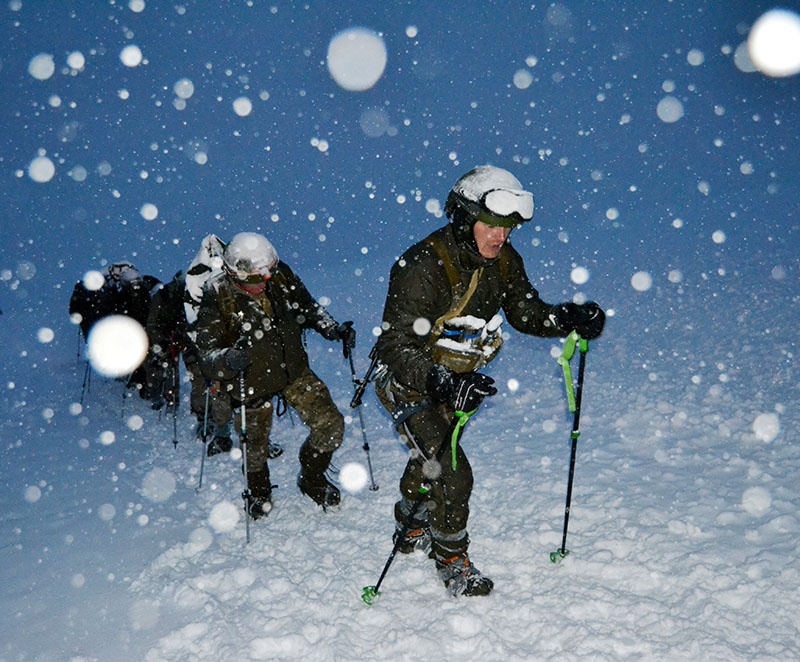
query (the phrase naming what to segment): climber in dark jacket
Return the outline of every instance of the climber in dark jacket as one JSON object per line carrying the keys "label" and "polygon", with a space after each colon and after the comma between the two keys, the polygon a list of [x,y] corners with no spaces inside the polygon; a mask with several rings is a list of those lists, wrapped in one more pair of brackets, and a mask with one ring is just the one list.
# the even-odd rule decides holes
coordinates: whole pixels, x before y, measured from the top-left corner
{"label": "climber in dark jacket", "polygon": [[[601,335],[606,315],[595,302],[550,304],[543,301],[528,279],[521,256],[508,241],[512,229],[532,219],[534,198],[510,172],[493,166],[480,166],[463,175],[451,189],[444,209],[450,222],[407,250],[392,266],[377,354],[384,368],[375,382],[377,394],[392,415],[400,435],[411,451],[400,485],[401,499],[395,504],[395,540],[401,552],[429,549],[443,583],[453,595],[486,595],[494,585],[472,565],[468,555],[469,538],[467,528],[473,473],[462,447],[457,445],[451,462],[449,444],[443,461],[439,452],[457,411],[474,412],[484,398],[496,393],[492,378],[480,371],[500,350],[502,339],[500,310],[512,328],[523,333],[543,337],[565,337],[574,330],[587,340]],[[412,511],[421,485],[431,487],[426,499]],[[397,541],[407,519],[409,523],[403,540]]]}

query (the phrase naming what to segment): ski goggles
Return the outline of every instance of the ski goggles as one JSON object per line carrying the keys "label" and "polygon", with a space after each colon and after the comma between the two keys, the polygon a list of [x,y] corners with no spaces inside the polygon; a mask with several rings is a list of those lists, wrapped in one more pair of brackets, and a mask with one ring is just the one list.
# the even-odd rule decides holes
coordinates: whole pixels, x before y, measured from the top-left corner
{"label": "ski goggles", "polygon": [[480,199],[481,209],[477,215],[478,220],[488,225],[512,228],[521,223],[531,220],[534,209],[534,201],[533,196],[530,192],[522,190],[494,189],[483,194]]}
{"label": "ski goggles", "polygon": [[230,275],[236,280],[241,283],[251,285],[256,285],[268,281],[271,277],[271,273],[266,274],[241,272],[234,272]]}

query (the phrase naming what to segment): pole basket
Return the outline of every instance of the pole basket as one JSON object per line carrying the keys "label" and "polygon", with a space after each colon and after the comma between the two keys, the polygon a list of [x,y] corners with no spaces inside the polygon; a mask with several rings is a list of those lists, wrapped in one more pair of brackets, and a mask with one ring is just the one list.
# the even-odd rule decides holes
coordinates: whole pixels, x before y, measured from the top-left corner
{"label": "pole basket", "polygon": [[374,603],[374,601],[380,594],[375,585],[370,586],[363,587],[362,601],[366,604],[370,606]]}
{"label": "pole basket", "polygon": [[550,553],[550,561],[554,564],[558,564],[570,553],[569,550],[559,549]]}

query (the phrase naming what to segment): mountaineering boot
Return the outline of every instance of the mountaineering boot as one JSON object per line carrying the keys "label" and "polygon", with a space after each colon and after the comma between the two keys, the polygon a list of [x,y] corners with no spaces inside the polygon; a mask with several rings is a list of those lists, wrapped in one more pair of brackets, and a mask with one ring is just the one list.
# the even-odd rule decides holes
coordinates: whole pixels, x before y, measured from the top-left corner
{"label": "mountaineering boot", "polygon": [[297,484],[302,493],[310,498],[325,510],[329,507],[338,506],[341,499],[340,490],[328,480],[325,473],[330,464],[333,453],[332,451],[324,452],[315,450],[307,441],[301,447],[299,455],[301,469],[298,478]]}
{"label": "mountaineering boot", "polygon": [[246,503],[246,509],[248,514],[254,521],[267,516],[272,508],[271,496],[272,492],[272,485],[270,479],[268,466],[265,464],[262,470],[256,471],[248,471],[247,478],[247,483],[249,491],[249,497]]}
{"label": "mountaineering boot", "polygon": [[432,530],[432,551],[430,555],[435,561],[438,575],[451,595],[455,597],[460,595],[471,596],[481,596],[489,594],[493,588],[492,580],[482,575],[480,571],[471,563],[467,551],[469,544],[469,538],[465,530],[454,533],[446,533],[436,530]]}
{"label": "mountaineering boot", "polygon": [[445,559],[436,558],[437,573],[450,594],[455,597],[460,595],[471,596],[481,596],[488,595],[493,588],[492,580],[482,575],[480,571],[471,563],[467,553]]}

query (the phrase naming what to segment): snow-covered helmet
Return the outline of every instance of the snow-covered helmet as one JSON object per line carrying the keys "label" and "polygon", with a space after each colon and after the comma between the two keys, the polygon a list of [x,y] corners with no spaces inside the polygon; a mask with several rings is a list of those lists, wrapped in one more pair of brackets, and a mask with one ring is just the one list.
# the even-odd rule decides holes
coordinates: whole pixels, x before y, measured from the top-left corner
{"label": "snow-covered helmet", "polygon": [[[448,196],[444,210],[451,222],[466,221],[471,225],[478,220],[490,225],[512,228],[532,219],[534,207],[533,194],[524,190],[520,181],[508,171],[495,166],[486,165],[476,167],[461,177],[454,185]],[[459,209],[467,215],[468,219],[456,219]]]}
{"label": "snow-covered helmet", "polygon": [[244,282],[254,282],[266,280],[271,277],[273,271],[279,260],[278,253],[272,244],[262,235],[250,232],[244,232],[235,235],[226,246],[223,257],[225,270],[235,279]]}

